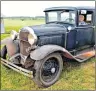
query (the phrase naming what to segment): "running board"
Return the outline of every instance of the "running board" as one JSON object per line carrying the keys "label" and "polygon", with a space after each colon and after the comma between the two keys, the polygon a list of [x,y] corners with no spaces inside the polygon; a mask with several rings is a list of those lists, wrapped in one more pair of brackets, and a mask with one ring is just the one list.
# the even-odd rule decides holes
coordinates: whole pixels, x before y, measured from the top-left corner
{"label": "running board", "polygon": [[95,56],[95,48],[93,46],[92,48],[88,48],[88,49],[76,52],[76,53],[77,54],[73,55],[69,52],[66,50],[64,50],[64,55],[66,58],[73,59],[79,62],[83,62]]}
{"label": "running board", "polygon": [[16,65],[2,58],[1,59],[1,63],[6,66],[18,72],[19,73],[20,73],[28,77],[33,78],[33,71],[30,71]]}
{"label": "running board", "polygon": [[75,58],[81,60],[82,63],[84,61],[95,56],[95,50],[90,50],[92,51],[88,51],[84,53],[74,56]]}

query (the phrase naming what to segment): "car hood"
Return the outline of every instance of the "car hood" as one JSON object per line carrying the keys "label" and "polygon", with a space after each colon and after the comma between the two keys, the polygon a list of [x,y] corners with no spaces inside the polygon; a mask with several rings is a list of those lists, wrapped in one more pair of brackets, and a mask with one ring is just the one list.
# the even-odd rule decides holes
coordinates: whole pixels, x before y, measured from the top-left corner
{"label": "car hood", "polygon": [[65,33],[67,29],[66,28],[64,25],[58,24],[44,24],[42,25],[30,26],[28,26],[34,30],[34,32],[37,36],[42,35],[53,34],[55,34],[58,33],[56,34],[61,33]]}

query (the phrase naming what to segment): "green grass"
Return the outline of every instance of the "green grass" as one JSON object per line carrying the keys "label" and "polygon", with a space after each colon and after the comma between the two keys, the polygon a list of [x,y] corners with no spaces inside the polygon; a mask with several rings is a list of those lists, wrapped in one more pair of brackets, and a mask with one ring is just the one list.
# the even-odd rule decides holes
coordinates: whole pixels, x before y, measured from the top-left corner
{"label": "green grass", "polygon": [[6,19],[5,18],[4,23],[6,32],[9,33],[11,31],[9,30],[14,30],[19,31],[19,29],[25,26],[29,26],[34,25],[44,24],[44,20],[43,19],[41,20],[25,20],[23,21],[19,19],[12,20]]}
{"label": "green grass", "polygon": [[[1,89],[4,90],[94,90],[95,88],[95,63],[96,59],[92,58],[94,59],[87,60],[86,62],[80,63],[74,62],[70,62],[64,63],[64,67],[61,75],[59,79],[55,84],[50,87],[46,88],[39,88],[33,81],[33,80],[12,70],[13,69],[9,69],[5,68],[2,64],[1,67]],[[19,20],[11,20],[5,19],[7,20],[4,20],[6,32],[8,32],[13,29],[17,31],[24,26],[30,25],[43,24],[44,22],[44,20],[39,20],[41,21],[35,20],[27,20],[23,21]],[[1,40],[2,39],[9,36],[11,34],[2,34],[1,36]]]}

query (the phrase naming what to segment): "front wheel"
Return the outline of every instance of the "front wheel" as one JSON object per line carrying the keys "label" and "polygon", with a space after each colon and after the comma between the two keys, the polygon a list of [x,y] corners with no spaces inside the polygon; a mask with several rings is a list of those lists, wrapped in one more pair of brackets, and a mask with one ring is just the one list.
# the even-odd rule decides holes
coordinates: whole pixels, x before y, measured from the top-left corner
{"label": "front wheel", "polygon": [[4,46],[3,47],[0,52],[0,57],[4,59],[6,59],[7,51],[6,45]]}
{"label": "front wheel", "polygon": [[63,67],[63,61],[61,55],[58,53],[55,53],[51,54],[43,59],[44,60],[35,61],[34,68],[35,69],[34,74],[34,80],[39,87],[48,87],[55,83],[58,79],[62,71]]}
{"label": "front wheel", "polygon": [[[4,46],[3,46],[0,52],[0,57],[6,60],[7,58],[7,49],[6,45]],[[10,68],[4,65],[7,69],[11,69]]]}

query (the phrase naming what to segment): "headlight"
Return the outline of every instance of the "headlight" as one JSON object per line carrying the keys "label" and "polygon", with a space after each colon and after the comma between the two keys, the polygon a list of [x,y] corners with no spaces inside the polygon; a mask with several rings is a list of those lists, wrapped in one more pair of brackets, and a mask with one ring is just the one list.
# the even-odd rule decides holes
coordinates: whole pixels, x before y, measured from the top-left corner
{"label": "headlight", "polygon": [[28,37],[28,41],[32,46],[36,41],[37,39],[35,35],[29,34]]}
{"label": "headlight", "polygon": [[36,34],[35,34],[33,29],[29,27],[25,27],[20,31],[29,32],[28,37],[28,42],[32,45],[36,43],[37,42],[37,38]]}
{"label": "headlight", "polygon": [[68,30],[71,31],[72,27],[70,26],[68,26]]}
{"label": "headlight", "polygon": [[12,30],[11,33],[11,37],[13,41],[17,36],[18,34],[16,31]]}

